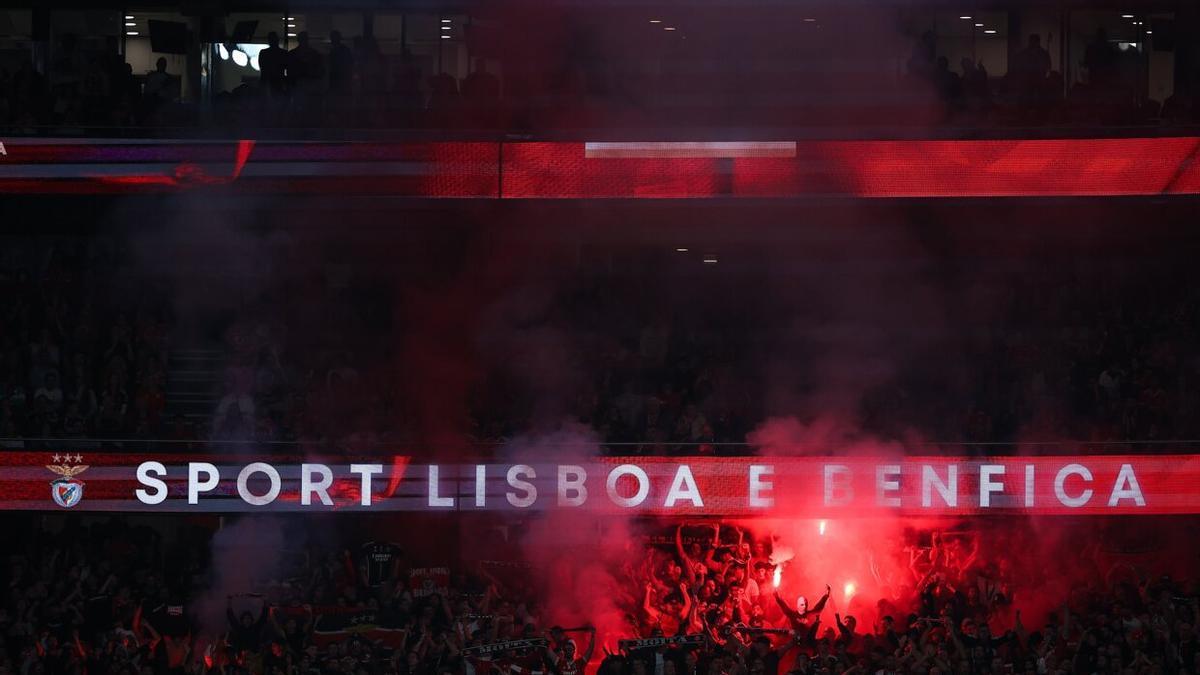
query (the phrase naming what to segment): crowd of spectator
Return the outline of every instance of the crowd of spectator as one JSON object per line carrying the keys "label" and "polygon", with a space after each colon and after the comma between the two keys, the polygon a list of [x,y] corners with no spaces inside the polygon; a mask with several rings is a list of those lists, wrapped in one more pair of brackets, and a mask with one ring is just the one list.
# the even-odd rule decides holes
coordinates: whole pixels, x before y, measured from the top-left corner
{"label": "crowd of spectator", "polygon": [[99,52],[85,51],[77,35],[67,34],[58,41],[52,58],[42,71],[27,56],[10,68],[0,67],[0,124],[20,129],[59,125],[66,126],[129,127],[144,125],[176,125],[181,122],[170,106],[180,99],[181,77],[168,74],[167,58],[157,57],[153,70],[137,74],[121,54],[115,37],[108,38],[104,49]]}
{"label": "crowd of spectator", "polygon": [[[227,90],[214,91],[211,107],[201,114],[197,106],[183,103],[183,83],[178,62],[168,74],[168,60],[160,57],[147,72],[135,74],[111,37],[102,51],[84,51],[79,36],[67,34],[55,41],[52,58],[40,71],[28,58],[0,71],[0,124],[29,129],[54,125],[116,127],[209,125],[218,128],[338,127],[447,128],[493,129],[603,124],[606,116],[623,124],[652,123],[656,116],[654,100],[661,90],[686,101],[688,95],[668,74],[648,91],[568,52],[557,69],[545,63],[545,82],[506,82],[502,61],[474,58],[461,79],[408,50],[386,56],[370,34],[346,40],[335,30],[317,40],[303,30],[284,43],[275,31],[266,36],[267,45],[255,56],[258,70]],[[1078,61],[1082,78],[1068,86],[1038,34],[1029,34],[1004,65],[964,56],[953,64],[931,31],[917,39],[890,96],[899,97],[911,113],[898,112],[874,123],[947,123],[960,126],[1023,126],[1180,124],[1196,121],[1198,111],[1185,86],[1163,101],[1145,95],[1144,53],[1117,41],[1100,28]],[[863,119],[847,112],[857,104],[837,104],[831,97],[826,113],[810,106],[801,114],[793,104],[750,106],[739,112],[745,123],[776,126],[804,121],[819,125]],[[690,113],[685,105],[665,105],[678,120],[711,118],[705,103]],[[213,58],[213,72],[234,66]]]}
{"label": "crowd of spectator", "polygon": [[[1019,279],[981,281],[960,291],[984,307],[978,319],[962,317],[955,330],[941,329],[927,348],[934,360],[908,349],[897,354],[894,375],[866,383],[842,421],[861,433],[887,440],[921,439],[952,444],[1074,440],[1101,449],[1162,449],[1199,433],[1200,376],[1193,347],[1200,338],[1200,298],[1177,263],[1162,259],[1150,269],[1137,262],[1089,272],[1068,265]],[[475,365],[459,433],[477,444],[496,444],[569,421],[585,426],[614,454],[744,454],[755,430],[775,416],[819,417],[823,410],[798,398],[772,405],[768,397],[783,376],[765,367],[764,350],[785,350],[779,360],[797,365],[788,377],[809,378],[815,357],[841,346],[817,350],[786,334],[766,339],[778,308],[767,299],[760,308],[736,299],[737,307],[715,298],[671,307],[618,280],[584,274],[556,289],[532,333],[527,326],[486,329],[502,347],[473,344],[459,357]],[[420,379],[397,349],[409,328],[380,329],[379,317],[395,311],[389,295],[370,285],[353,284],[336,288],[308,287],[309,307],[324,307],[337,314],[309,331],[289,331],[307,319],[275,313],[281,305],[269,293],[226,332],[227,371],[211,427],[215,438],[395,443],[413,441],[412,395],[394,368]],[[730,280],[733,299],[754,292]],[[878,340],[908,329],[887,327]],[[849,344],[843,357],[852,361],[857,347]]]}
{"label": "crowd of spectator", "polygon": [[19,438],[74,438],[121,437],[127,434],[150,435],[157,432],[164,421],[169,319],[164,300],[149,287],[128,279],[128,258],[110,241],[66,238],[48,243],[29,239],[7,239],[0,271],[0,286],[6,299],[2,310],[4,327],[0,349],[0,436],[10,445]]}
{"label": "crowd of spectator", "polygon": [[[999,675],[1003,673],[1103,675],[1196,673],[1200,667],[1200,601],[1195,586],[1151,571],[1080,580],[1062,598],[1033,598],[1028,587],[1036,579],[1016,576],[1004,560],[985,559],[968,537],[948,538],[926,531],[927,544],[893,552],[911,563],[910,591],[845,602],[828,588],[817,598],[784,599],[774,590],[771,542],[718,523],[708,541],[648,548],[644,564],[634,560],[614,576],[627,586],[615,599],[628,610],[623,626],[550,624],[566,594],[603,591],[539,585],[536,570],[519,561],[459,561],[443,567],[415,567],[411,555],[425,552],[415,540],[402,544],[372,541],[356,546],[293,544],[271,553],[285,562],[268,568],[212,569],[224,563],[203,527],[179,524],[171,538],[153,524],[87,518],[67,520],[46,531],[41,525],[14,528],[0,571],[0,673],[56,675],[60,673],[281,674],[519,675],[525,673],[632,675],[803,675],[831,673]],[[1023,625],[1021,606],[1036,599],[1056,604],[1035,626]],[[876,609],[873,625],[858,622],[848,611],[866,606]],[[232,574],[245,582],[241,591],[231,592],[216,583]]]}
{"label": "crowd of spectator", "polygon": [[[0,357],[0,436],[7,445],[33,447],[19,439],[165,439],[179,441],[303,441],[367,448],[420,442],[417,383],[439,375],[413,371],[412,354],[398,349],[414,329],[402,321],[391,279],[287,282],[293,303],[273,287],[229,314],[203,319],[225,347],[214,367],[211,407],[189,420],[168,407],[168,347],[173,325],[170,288],[133,273],[119,240],[82,238],[43,243],[12,240],[0,272],[6,298]],[[940,360],[930,363],[910,350],[898,355],[894,375],[865,383],[843,421],[867,436],[903,440],[916,431],[924,440],[952,443],[1004,443],[1071,439],[1100,448],[1164,449],[1200,434],[1200,379],[1194,345],[1200,341],[1200,298],[1178,262],[1162,259],[1149,267],[1136,261],[1085,274],[1067,264],[1048,274],[982,282],[961,291],[985,308],[978,319],[963,317],[958,331],[943,330],[930,347]],[[776,349],[795,367],[785,377],[806,378],[818,351],[785,333],[767,338],[777,306],[765,296],[763,307],[737,300],[753,290],[729,278],[731,303],[714,296],[674,306],[618,279],[582,272],[550,293],[534,329],[504,325],[486,329],[503,348],[473,342],[451,357],[474,364],[457,412],[445,423],[468,442],[489,446],[570,421],[588,429],[613,454],[713,454],[749,452],[754,431],[776,416],[820,414],[801,397],[781,407],[769,401],[782,376],[765,367]]]}
{"label": "crowd of spectator", "polygon": [[1194,120],[1197,111],[1187,95],[1173,95],[1162,101],[1137,96],[1142,56],[1136,49],[1121,49],[1104,29],[1100,28],[1088,43],[1080,64],[1088,78],[1067,87],[1061,71],[1052,68],[1052,59],[1039,34],[1030,34],[1008,63],[1008,70],[1003,77],[991,77],[985,62],[967,57],[952,65],[946,56],[938,54],[936,38],[928,32],[917,42],[906,66],[907,76],[911,82],[935,92],[943,108],[944,120],[966,126],[999,122],[1026,126],[1101,125],[1134,125],[1157,121],[1183,123]]}

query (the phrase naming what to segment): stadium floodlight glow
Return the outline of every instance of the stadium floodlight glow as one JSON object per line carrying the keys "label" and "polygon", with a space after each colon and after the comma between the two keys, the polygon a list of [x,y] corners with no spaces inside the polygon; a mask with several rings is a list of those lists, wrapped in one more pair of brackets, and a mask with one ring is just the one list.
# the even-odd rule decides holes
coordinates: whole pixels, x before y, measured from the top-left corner
{"label": "stadium floodlight glow", "polygon": [[240,50],[234,50],[231,55],[233,62],[240,67],[244,67],[248,65],[249,61],[248,55]]}
{"label": "stadium floodlight glow", "polygon": [[218,56],[223,60],[229,60],[230,56],[229,50],[225,46],[224,44],[217,44],[218,52]]}

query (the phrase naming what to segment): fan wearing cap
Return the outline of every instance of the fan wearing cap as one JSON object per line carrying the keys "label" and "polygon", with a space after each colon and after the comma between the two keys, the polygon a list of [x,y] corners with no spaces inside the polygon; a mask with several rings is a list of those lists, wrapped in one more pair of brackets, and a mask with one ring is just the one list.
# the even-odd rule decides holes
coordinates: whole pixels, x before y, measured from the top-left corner
{"label": "fan wearing cap", "polygon": [[576,641],[572,638],[568,638],[561,642],[561,648],[550,653],[549,658],[552,667],[560,675],[582,675],[586,665],[590,660],[595,646],[596,632],[595,627],[588,627],[589,641],[586,649],[580,655]]}

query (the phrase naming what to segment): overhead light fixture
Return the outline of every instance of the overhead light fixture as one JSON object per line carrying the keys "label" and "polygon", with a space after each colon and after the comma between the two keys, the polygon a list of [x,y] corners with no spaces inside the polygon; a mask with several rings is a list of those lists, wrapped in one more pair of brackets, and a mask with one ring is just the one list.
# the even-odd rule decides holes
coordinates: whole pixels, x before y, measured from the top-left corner
{"label": "overhead light fixture", "polygon": [[134,31],[127,31],[126,34],[128,36],[138,36],[140,32]]}
{"label": "overhead light fixture", "polygon": [[1137,49],[1139,43],[1135,42],[1130,42],[1129,45],[1132,48]]}
{"label": "overhead light fixture", "polygon": [[1148,30],[1144,32],[1147,35],[1151,35],[1153,34],[1151,30]]}
{"label": "overhead light fixture", "polygon": [[125,18],[127,20],[131,20],[135,18],[134,15],[125,15],[124,19]]}
{"label": "overhead light fixture", "polygon": [[293,32],[288,32],[287,35],[287,37],[297,37],[297,34]]}
{"label": "overhead light fixture", "polygon": [[125,25],[127,27],[135,27],[137,24],[134,22],[126,22]]}
{"label": "overhead light fixture", "polygon": [[675,248],[675,252],[685,253],[689,251],[689,249],[685,247],[679,247]]}
{"label": "overhead light fixture", "polygon": [[714,256],[705,256],[702,261],[705,264],[716,264],[719,260]]}
{"label": "overhead light fixture", "polygon": [[668,27],[664,27],[664,31],[675,31],[676,29],[675,27],[671,26],[666,26]]}
{"label": "overhead light fixture", "polygon": [[1121,18],[1127,19],[1131,19],[1135,16],[1132,14],[1123,14],[1122,13]]}
{"label": "overhead light fixture", "polygon": [[450,39],[451,36],[442,34],[444,35],[441,35],[441,39],[447,40]]}
{"label": "overhead light fixture", "polygon": [[972,16],[960,16],[959,19],[964,20],[969,20],[973,18]]}
{"label": "overhead light fixture", "polygon": [[816,19],[811,17],[807,17],[802,20],[805,22],[816,22]]}
{"label": "overhead light fixture", "polygon": [[443,18],[442,20],[441,18],[441,23],[451,23],[452,20],[448,18]]}
{"label": "overhead light fixture", "polygon": [[985,34],[996,34],[998,30],[993,29],[984,30]]}
{"label": "overhead light fixture", "polygon": [[294,21],[295,19],[294,17],[286,16],[282,18],[286,21]]}
{"label": "overhead light fixture", "polygon": [[662,19],[651,19],[650,18],[649,23],[654,24],[658,24],[662,23]]}
{"label": "overhead light fixture", "polygon": [[982,23],[975,23],[974,26],[977,27],[982,27],[985,25]]}
{"label": "overhead light fixture", "polygon": [[289,28],[296,28],[296,24],[292,23],[288,23],[287,26]]}
{"label": "overhead light fixture", "polygon": [[441,29],[443,31],[449,31],[453,29],[449,26],[442,26]]}
{"label": "overhead light fixture", "polygon": [[223,60],[227,60],[230,58],[230,54],[228,50],[224,44],[217,44],[218,52],[219,57]]}
{"label": "overhead light fixture", "polygon": [[247,66],[249,62],[249,58],[247,54],[240,50],[234,50],[231,55],[233,62],[237,65],[241,67]]}

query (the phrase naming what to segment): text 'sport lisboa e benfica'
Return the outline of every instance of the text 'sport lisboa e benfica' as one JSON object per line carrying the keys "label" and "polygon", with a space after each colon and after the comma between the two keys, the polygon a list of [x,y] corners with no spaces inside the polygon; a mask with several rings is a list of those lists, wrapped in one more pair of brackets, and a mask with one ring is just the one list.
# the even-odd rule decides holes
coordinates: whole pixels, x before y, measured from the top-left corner
{"label": "text 'sport lisboa e benfica'", "polygon": [[418,511],[504,511],[568,509],[653,515],[772,516],[870,515],[888,513],[932,515],[997,514],[1200,514],[1200,455],[1005,457],[954,457],[650,458],[609,457],[567,462],[423,464],[404,456],[325,459],[275,456],[255,460],[177,455],[135,457],[125,454],[56,454],[17,452],[0,458],[0,508],[30,510],[70,508],[75,510],[209,512],[337,510]]}

